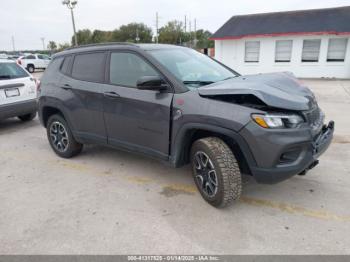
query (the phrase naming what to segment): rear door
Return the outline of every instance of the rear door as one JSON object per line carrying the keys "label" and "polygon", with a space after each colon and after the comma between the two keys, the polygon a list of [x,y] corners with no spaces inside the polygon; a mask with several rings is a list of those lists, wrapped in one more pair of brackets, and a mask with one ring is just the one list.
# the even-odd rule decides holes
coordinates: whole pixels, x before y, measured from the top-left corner
{"label": "rear door", "polygon": [[70,119],[75,131],[76,135],[83,139],[105,144],[107,141],[103,116],[103,108],[102,104],[104,100],[103,89],[103,83],[105,79],[105,72],[106,52],[90,52],[88,53],[81,53],[74,56],[67,56],[63,62],[61,72],[62,70],[63,76],[60,82],[60,86],[63,93],[61,95],[64,100],[64,105],[69,111]]}
{"label": "rear door", "polygon": [[9,104],[31,100],[37,98],[36,84],[33,78],[27,73],[25,69],[13,62],[0,62],[0,105],[4,105]]}
{"label": "rear door", "polygon": [[108,138],[108,143],[112,145],[119,146],[138,151],[162,158],[167,158],[169,151],[170,109],[172,101],[173,93],[169,91],[162,92],[156,91],[142,90],[136,89],[136,83],[139,78],[143,76],[153,76],[161,74],[151,64],[138,54],[131,52],[119,51],[121,52],[112,52],[109,57],[108,84],[105,88],[104,107],[104,116]]}

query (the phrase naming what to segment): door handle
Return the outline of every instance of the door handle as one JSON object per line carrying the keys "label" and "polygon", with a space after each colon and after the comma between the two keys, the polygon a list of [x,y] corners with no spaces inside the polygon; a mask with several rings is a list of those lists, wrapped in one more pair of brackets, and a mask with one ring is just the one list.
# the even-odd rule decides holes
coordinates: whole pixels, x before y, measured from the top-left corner
{"label": "door handle", "polygon": [[120,95],[113,91],[109,92],[104,92],[104,96],[112,98],[119,98],[120,96]]}
{"label": "door handle", "polygon": [[69,90],[73,88],[68,84],[64,84],[65,85],[61,86],[62,89]]}

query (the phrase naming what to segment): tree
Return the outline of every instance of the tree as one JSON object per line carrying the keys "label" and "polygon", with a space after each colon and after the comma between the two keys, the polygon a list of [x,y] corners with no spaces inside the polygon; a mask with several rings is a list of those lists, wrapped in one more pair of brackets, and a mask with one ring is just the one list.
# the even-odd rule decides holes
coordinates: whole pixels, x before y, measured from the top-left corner
{"label": "tree", "polygon": [[[132,42],[151,43],[152,41],[152,29],[146,26],[145,24],[141,23],[132,23],[125,25],[121,26],[119,30],[112,33],[114,37],[118,36],[117,37],[116,41],[125,42]],[[136,41],[137,36],[139,37],[138,41]]]}
{"label": "tree", "polygon": [[49,41],[47,48],[51,51],[53,51],[57,49],[57,45],[55,41]]}
{"label": "tree", "polygon": [[116,29],[111,32],[110,33],[110,40],[113,42],[121,42],[121,37],[119,29]]}
{"label": "tree", "polygon": [[59,44],[58,47],[57,51],[58,49],[58,51],[62,51],[67,48],[71,47],[72,46],[68,43],[62,43],[64,44]]}
{"label": "tree", "polygon": [[[79,30],[77,33],[77,40],[79,45],[89,44],[92,43],[92,32],[88,29],[82,29],[84,30]],[[71,41],[72,45],[74,45],[74,34]]]}
{"label": "tree", "polygon": [[168,22],[168,24],[159,29],[159,43],[176,44],[180,44],[184,42],[183,40],[184,40],[185,35],[183,31],[183,27],[182,22],[175,20],[174,21]]}
{"label": "tree", "polygon": [[210,40],[209,39],[212,34],[208,31],[206,30],[205,32],[202,28],[201,30],[197,30],[196,35],[197,41],[196,48],[200,49],[207,48],[213,48],[214,46],[214,41]]}
{"label": "tree", "polygon": [[111,33],[109,31],[95,30],[94,30],[91,37],[91,43],[97,43],[110,42],[111,36],[110,38]]}

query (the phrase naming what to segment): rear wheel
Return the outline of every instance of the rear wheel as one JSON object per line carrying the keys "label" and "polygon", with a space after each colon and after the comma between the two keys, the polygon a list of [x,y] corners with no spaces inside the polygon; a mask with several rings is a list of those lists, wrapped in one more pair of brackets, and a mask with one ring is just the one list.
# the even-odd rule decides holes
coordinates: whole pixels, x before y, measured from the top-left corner
{"label": "rear wheel", "polygon": [[218,138],[214,137],[210,137],[198,140],[193,145],[191,151],[191,161],[192,163],[193,175],[196,185],[202,196],[208,203],[216,207],[225,207],[235,200],[238,200],[241,194],[242,186],[241,173],[236,159],[232,152],[225,142]]}
{"label": "rear wheel", "polygon": [[80,153],[83,147],[83,145],[79,143],[75,140],[69,127],[66,121],[61,115],[55,114],[48,119],[47,128],[47,136],[50,144],[55,153],[61,157],[66,158],[70,158]]}
{"label": "rear wheel", "polygon": [[24,115],[18,116],[18,117],[21,121],[25,122],[33,120],[36,116],[36,112],[32,113]]}
{"label": "rear wheel", "polygon": [[34,73],[35,69],[34,65],[30,64],[31,65],[27,65],[27,69],[29,71],[27,72]]}

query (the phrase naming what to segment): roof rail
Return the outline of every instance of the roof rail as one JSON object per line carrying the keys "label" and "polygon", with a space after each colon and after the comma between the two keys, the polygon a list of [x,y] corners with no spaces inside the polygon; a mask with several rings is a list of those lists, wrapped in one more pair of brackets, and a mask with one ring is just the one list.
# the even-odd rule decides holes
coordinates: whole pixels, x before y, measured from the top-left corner
{"label": "roof rail", "polygon": [[80,48],[88,47],[92,47],[97,46],[95,47],[101,46],[118,45],[124,45],[137,46],[136,44],[128,42],[106,42],[102,43],[88,44],[83,45],[75,46],[64,49],[66,50],[70,50]]}

